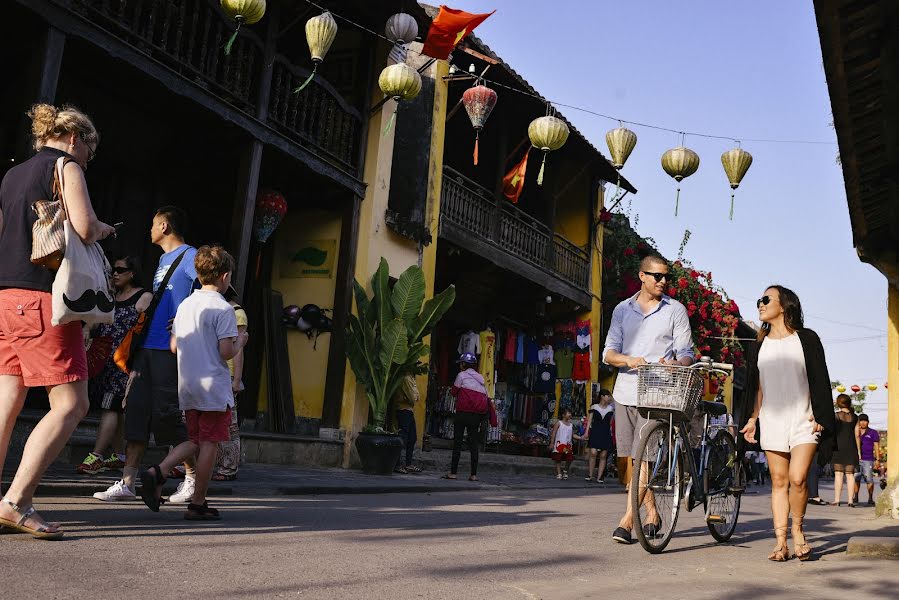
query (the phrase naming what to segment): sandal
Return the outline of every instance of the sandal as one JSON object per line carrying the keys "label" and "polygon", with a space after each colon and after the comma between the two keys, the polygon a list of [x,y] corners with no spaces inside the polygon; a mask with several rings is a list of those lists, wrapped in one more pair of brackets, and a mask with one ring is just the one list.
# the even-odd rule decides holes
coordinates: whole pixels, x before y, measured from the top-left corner
{"label": "sandal", "polygon": [[204,504],[200,505],[189,503],[187,511],[184,515],[184,520],[201,521],[216,521],[221,519],[221,517],[218,510],[209,507],[208,502],[204,502]]}
{"label": "sandal", "polygon": [[6,504],[15,512],[20,516],[17,522],[10,521],[0,517],[0,525],[6,528],[19,532],[29,534],[35,539],[54,540],[59,540],[63,538],[64,532],[59,530],[56,525],[46,526],[42,525],[36,528],[28,527],[23,523],[30,518],[35,518],[36,511],[33,505],[25,509],[15,503],[4,497],[1,501]]}
{"label": "sandal", "polygon": [[406,467],[400,466],[396,466],[398,467],[395,467],[393,472],[395,473],[404,474],[408,474],[408,471]]}
{"label": "sandal", "polygon": [[774,550],[768,557],[768,561],[779,562],[784,562],[788,561],[791,557],[788,549],[785,545]]}
{"label": "sandal", "polygon": [[[161,506],[165,501],[161,496],[162,486],[166,480],[162,475],[159,465],[155,465],[148,468],[141,476],[141,497],[145,504],[154,512],[159,512]],[[156,471],[151,474],[151,470]]]}
{"label": "sandal", "polygon": [[453,480],[457,480],[457,476],[454,474],[446,474],[441,476],[441,479]]}
{"label": "sandal", "polygon": [[214,474],[211,479],[214,481],[233,481],[237,479],[237,475],[235,474],[230,475]]}
{"label": "sandal", "polygon": [[412,473],[422,473],[422,469],[419,467],[414,465],[410,465],[406,467],[407,472]]}
{"label": "sandal", "polygon": [[806,542],[794,546],[795,554],[796,558],[800,561],[808,561],[812,556],[812,547]]}

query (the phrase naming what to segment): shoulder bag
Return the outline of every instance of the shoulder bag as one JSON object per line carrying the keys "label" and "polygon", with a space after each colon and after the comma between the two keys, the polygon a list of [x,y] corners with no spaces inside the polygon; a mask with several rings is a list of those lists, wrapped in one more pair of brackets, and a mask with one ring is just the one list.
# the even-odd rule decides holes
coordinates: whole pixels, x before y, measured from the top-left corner
{"label": "shoulder bag", "polygon": [[62,201],[62,186],[60,174],[65,164],[72,160],[61,157],[57,159],[51,186],[53,200],[37,200],[32,205],[32,209],[37,215],[37,219],[32,226],[32,251],[30,259],[33,264],[44,266],[50,270],[57,271],[60,267],[65,250],[65,229],[64,224],[66,216]]}

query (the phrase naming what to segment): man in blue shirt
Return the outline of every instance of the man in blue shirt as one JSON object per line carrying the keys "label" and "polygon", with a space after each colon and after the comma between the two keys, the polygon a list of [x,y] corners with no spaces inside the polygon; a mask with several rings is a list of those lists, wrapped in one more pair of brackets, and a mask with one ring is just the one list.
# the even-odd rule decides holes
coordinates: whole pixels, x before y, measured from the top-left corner
{"label": "man in blue shirt", "polygon": [[[622,302],[614,309],[603,353],[603,362],[619,369],[614,388],[616,445],[618,457],[630,457],[629,468],[633,468],[633,459],[640,441],[639,433],[646,420],[640,417],[637,408],[637,366],[649,363],[691,365],[694,360],[693,344],[687,311],[682,304],[663,293],[669,282],[669,267],[663,258],[650,255],[641,260],[639,276],[642,285],[638,293]],[[629,489],[626,511],[613,535],[613,540],[630,545],[633,520],[631,508],[631,494],[633,490]],[[648,535],[654,535],[655,526],[651,523],[644,526]]]}
{"label": "man in blue shirt", "polygon": [[[163,249],[153,281],[154,294],[160,293],[159,289],[174,264],[175,271],[169,277],[150,322],[143,343],[134,356],[125,398],[125,415],[126,465],[123,471],[123,479],[113,484],[108,490],[94,494],[95,498],[105,501],[135,500],[135,480],[151,431],[157,446],[175,446],[188,439],[179,406],[177,359],[170,349],[170,324],[179,306],[193,291],[197,277],[195,266],[196,249],[184,242],[187,217],[182,209],[168,205],[156,211],[150,233],[151,242]],[[188,476],[169,501],[174,502],[189,502],[193,492],[193,482],[189,476],[193,469],[189,468]]]}

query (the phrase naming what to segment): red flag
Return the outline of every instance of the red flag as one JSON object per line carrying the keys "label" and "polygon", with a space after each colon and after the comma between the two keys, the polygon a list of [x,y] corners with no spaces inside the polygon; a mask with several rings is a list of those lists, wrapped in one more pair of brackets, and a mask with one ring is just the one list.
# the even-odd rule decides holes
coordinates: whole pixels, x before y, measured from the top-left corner
{"label": "red flag", "polygon": [[529,154],[531,147],[529,147],[520,162],[515,165],[503,178],[503,193],[512,203],[517,203],[523,190]]}
{"label": "red flag", "polygon": [[439,15],[432,22],[424,44],[423,53],[434,58],[446,60],[453,48],[480,24],[495,12],[480,14],[474,14],[440,5]]}

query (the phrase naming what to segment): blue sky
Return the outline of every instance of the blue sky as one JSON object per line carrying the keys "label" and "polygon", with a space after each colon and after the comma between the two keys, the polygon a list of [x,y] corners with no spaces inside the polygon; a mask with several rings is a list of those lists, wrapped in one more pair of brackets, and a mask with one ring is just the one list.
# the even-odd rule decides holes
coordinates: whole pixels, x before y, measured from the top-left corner
{"label": "blue sky", "polygon": [[[675,184],[659,166],[662,152],[679,144],[678,135],[630,125],[639,140],[623,171],[639,190],[630,207],[642,235],[654,238],[665,255],[675,257],[686,228],[693,232],[685,254],[699,269],[709,271],[737,303],[746,319],[757,319],[754,302],[769,284],[780,283],[794,289],[802,300],[808,326],[816,330],[824,342],[831,377],[850,385],[878,384],[866,407],[874,427],[886,425],[886,281],[877,271],[859,261],[853,248],[845,196],[812,2],[758,1],[743,3],[697,0],[685,4],[659,0],[612,2],[595,0],[453,0],[450,6],[472,12],[498,11],[475,32],[547,98],[622,118],[681,130],[745,138],[827,141],[833,144],[815,145],[742,142],[755,159],[737,194],[734,222],[728,220],[730,192],[719,155],[734,145],[732,141],[687,137],[686,144],[702,157],[698,172],[683,182],[679,216],[674,218]],[[604,134],[617,123],[563,107],[561,112],[604,153]],[[502,91],[496,109],[502,110]]]}

